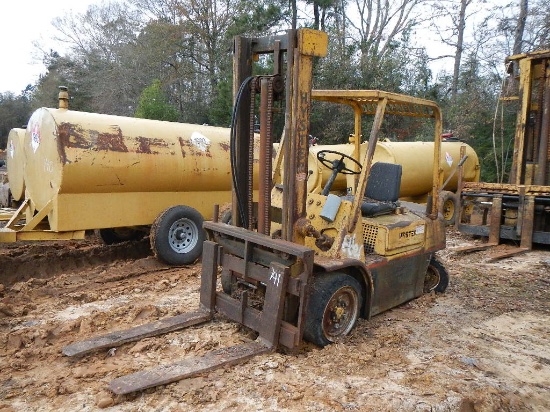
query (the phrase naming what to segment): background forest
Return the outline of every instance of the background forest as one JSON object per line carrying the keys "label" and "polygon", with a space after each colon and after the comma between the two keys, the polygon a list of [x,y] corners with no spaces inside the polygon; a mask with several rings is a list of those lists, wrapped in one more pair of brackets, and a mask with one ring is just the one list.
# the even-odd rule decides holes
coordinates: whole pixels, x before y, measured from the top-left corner
{"label": "background forest", "polygon": [[[276,34],[293,27],[309,27],[326,31],[329,36],[329,55],[316,62],[314,84],[316,89],[381,89],[435,100],[443,108],[444,128],[474,147],[482,163],[482,180],[501,181],[507,178],[494,163],[506,163],[511,148],[512,128],[515,118],[515,107],[501,106],[499,99],[505,74],[503,61],[508,55],[550,48],[550,9],[546,0],[516,0],[509,3],[483,0],[308,0],[118,0],[90,6],[85,14],[67,14],[54,20],[60,50],[41,50],[48,71],[35,84],[31,84],[19,94],[0,93],[0,148],[5,149],[9,129],[25,125],[33,110],[42,106],[57,107],[58,85],[68,86],[71,98],[70,108],[76,110],[193,123],[229,126],[232,101],[232,40],[235,35],[258,36]],[[323,145],[341,141],[351,132],[341,124],[341,115],[335,111],[326,110],[312,118],[311,132]],[[450,63],[435,77],[430,68],[438,61]],[[429,37],[436,39],[427,44],[423,39]]]}

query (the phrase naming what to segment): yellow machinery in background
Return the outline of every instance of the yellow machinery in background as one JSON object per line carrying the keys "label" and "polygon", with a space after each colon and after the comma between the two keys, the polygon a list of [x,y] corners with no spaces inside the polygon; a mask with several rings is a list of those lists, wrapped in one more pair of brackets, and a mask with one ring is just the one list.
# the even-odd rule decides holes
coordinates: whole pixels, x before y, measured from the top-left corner
{"label": "yellow machinery in background", "polygon": [[9,181],[9,185],[11,196],[14,201],[19,201],[23,199],[25,194],[24,173],[24,169],[25,159],[23,149],[25,134],[25,129],[21,128],[13,128],[10,132],[8,137],[6,153],[6,164]]}
{"label": "yellow machinery in background", "polygon": [[488,238],[488,243],[484,247],[496,245],[503,239],[519,242],[519,247],[492,257],[504,257],[531,249],[533,243],[550,244],[550,50],[542,51],[512,56],[507,59],[510,77],[508,84],[516,89],[512,95],[503,96],[502,100],[517,102],[518,110],[514,140],[513,160],[508,183],[465,182],[461,191],[460,215],[456,225],[460,232]]}

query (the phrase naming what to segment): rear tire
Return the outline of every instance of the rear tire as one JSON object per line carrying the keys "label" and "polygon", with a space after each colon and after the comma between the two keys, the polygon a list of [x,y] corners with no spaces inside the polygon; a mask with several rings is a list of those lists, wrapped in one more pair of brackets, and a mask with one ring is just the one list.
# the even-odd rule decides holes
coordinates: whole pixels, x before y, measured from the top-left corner
{"label": "rear tire", "polygon": [[99,229],[97,232],[98,237],[107,245],[110,245],[123,242],[125,241],[138,240],[142,239],[146,234],[142,231],[127,227],[121,227],[119,228],[109,228]]}
{"label": "rear tire", "polygon": [[443,264],[434,256],[433,256],[430,261],[426,274],[424,284],[424,293],[429,293],[432,291],[439,293],[443,293],[448,286],[449,280],[449,275]]}
{"label": "rear tire", "polygon": [[304,334],[305,339],[321,347],[334,342],[339,338],[348,334],[353,328],[359,316],[362,303],[362,290],[358,280],[346,274],[336,272],[334,273],[324,273],[315,277],[311,289],[306,315]]}
{"label": "rear tire", "polygon": [[203,227],[203,216],[196,210],[187,206],[174,206],[162,212],[156,219],[151,228],[150,240],[152,249],[156,257],[163,262],[172,265],[180,265],[191,264],[201,256],[205,234]]}

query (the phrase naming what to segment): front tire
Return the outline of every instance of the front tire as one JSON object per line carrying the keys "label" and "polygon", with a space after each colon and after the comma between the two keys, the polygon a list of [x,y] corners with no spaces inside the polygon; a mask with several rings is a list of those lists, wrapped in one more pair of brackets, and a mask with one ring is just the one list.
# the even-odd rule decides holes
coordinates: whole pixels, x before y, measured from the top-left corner
{"label": "front tire", "polygon": [[321,347],[334,342],[339,338],[348,334],[353,328],[359,316],[362,303],[362,290],[360,284],[355,278],[343,273],[324,273],[315,277],[311,289],[306,315],[304,334],[305,339]]}
{"label": "front tire", "polygon": [[188,264],[192,263],[200,257],[202,253],[203,243],[205,239],[205,233],[202,227],[204,219],[198,211],[188,206],[174,206],[162,212],[156,219],[151,228],[151,233],[150,237],[151,247],[156,257],[163,262],[175,266]]}
{"label": "front tire", "polygon": [[439,293],[443,293],[448,286],[449,280],[449,275],[443,264],[434,256],[433,256],[430,261],[426,274],[424,284],[424,293],[429,293],[432,291]]}

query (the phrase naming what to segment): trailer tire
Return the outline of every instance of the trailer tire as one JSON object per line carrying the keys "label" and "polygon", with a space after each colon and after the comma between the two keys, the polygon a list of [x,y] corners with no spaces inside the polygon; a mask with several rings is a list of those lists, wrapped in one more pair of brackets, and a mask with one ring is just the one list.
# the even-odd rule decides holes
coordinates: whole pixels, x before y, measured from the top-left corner
{"label": "trailer tire", "polygon": [[457,196],[453,192],[447,191],[442,191],[440,195],[440,211],[443,216],[446,226],[450,226],[455,224],[459,209],[459,206]]}
{"label": "trailer tire", "polygon": [[120,228],[106,228],[97,230],[96,235],[101,239],[104,244],[109,245],[120,243],[125,241],[138,240],[142,239],[146,234],[142,231],[138,230],[127,227],[122,227]]}
{"label": "trailer tire", "polygon": [[443,293],[447,289],[449,281],[449,275],[443,264],[433,255],[428,266],[424,283],[424,293],[429,293],[432,291],[439,293]]}
{"label": "trailer tire", "polygon": [[305,339],[321,347],[334,342],[339,338],[348,334],[353,328],[359,316],[362,303],[362,288],[358,281],[353,277],[343,273],[334,272],[317,275],[313,281],[307,307],[304,334]]}
{"label": "trailer tire", "polygon": [[202,253],[203,243],[205,239],[205,233],[203,229],[203,218],[201,214],[193,208],[179,205],[171,207],[162,212],[155,220],[151,228],[150,241],[152,250],[157,258],[166,264],[178,266],[192,263],[200,257]]}

